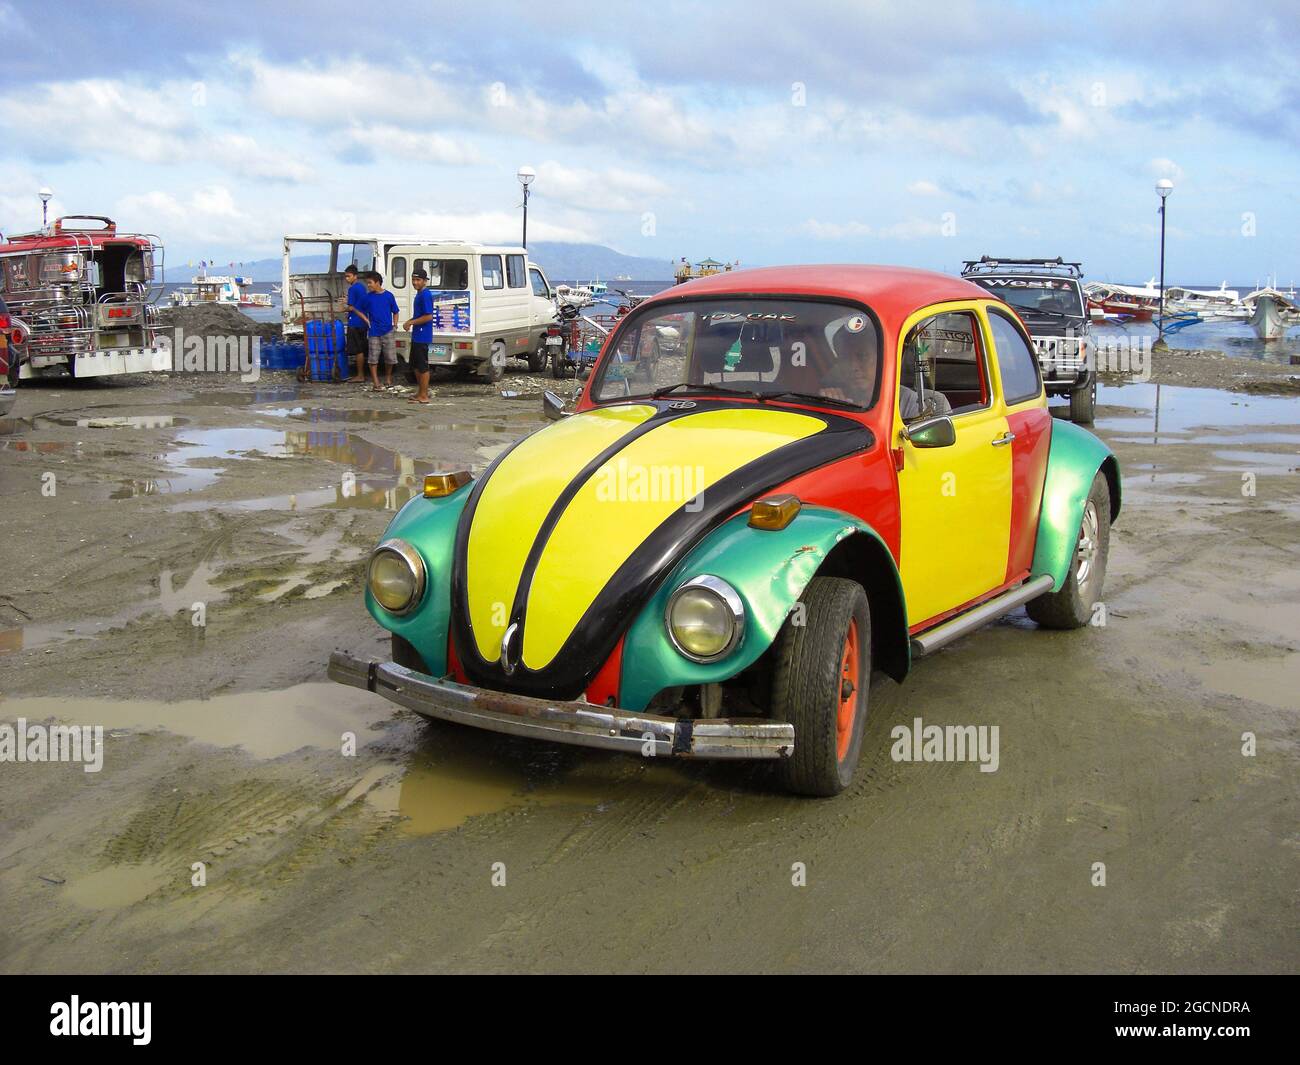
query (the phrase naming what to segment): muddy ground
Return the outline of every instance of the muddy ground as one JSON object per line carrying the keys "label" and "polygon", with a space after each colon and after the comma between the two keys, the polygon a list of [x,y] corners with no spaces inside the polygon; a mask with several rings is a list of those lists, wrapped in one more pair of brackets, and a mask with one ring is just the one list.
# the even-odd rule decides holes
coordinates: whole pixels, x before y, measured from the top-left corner
{"label": "muddy ground", "polygon": [[[1162,386],[1142,384],[1103,387],[1099,428],[1127,470],[1124,512],[1113,533],[1104,626],[1073,633],[1040,632],[1019,613],[923,662],[903,687],[878,678],[857,783],[835,801],[796,800],[773,791],[765,768],[641,761],[429,723],[376,697],[326,682],[325,663],[333,648],[384,654],[388,641],[360,604],[364,555],[432,463],[484,464],[512,439],[539,426],[537,395],[550,381],[511,373],[512,400],[485,386],[438,381],[432,406],[274,374],[252,384],[193,375],[23,387],[14,417],[0,424],[0,504],[6,548],[0,606],[0,719],[103,724],[108,748],[99,774],[72,764],[0,764],[0,969],[11,972],[587,970],[1144,971],[1294,971],[1297,855],[1300,399]],[[999,726],[1000,767],[892,761],[890,728],[913,721]],[[357,734],[355,757],[339,752],[342,733]],[[206,886],[192,886],[193,863],[205,863]],[[193,604],[205,604],[206,626],[191,625]],[[794,863],[805,865],[806,887],[791,883]],[[1243,733],[1256,736],[1257,753],[1243,756]]]}

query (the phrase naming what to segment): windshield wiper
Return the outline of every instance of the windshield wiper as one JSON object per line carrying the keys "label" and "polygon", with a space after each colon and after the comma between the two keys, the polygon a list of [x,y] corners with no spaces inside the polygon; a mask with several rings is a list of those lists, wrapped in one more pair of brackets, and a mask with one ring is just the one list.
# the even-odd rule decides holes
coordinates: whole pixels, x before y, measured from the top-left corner
{"label": "windshield wiper", "polygon": [[1083,318],[1081,314],[1042,308],[1016,308],[1020,313],[1030,315],[1047,315],[1066,318]]}
{"label": "windshield wiper", "polygon": [[817,393],[811,393],[796,391],[787,390],[783,391],[763,393],[768,398],[785,398],[806,400],[814,404],[833,406],[848,409],[859,410],[863,409],[862,405],[853,401],[837,399]]}
{"label": "windshield wiper", "polygon": [[693,384],[686,382],[678,382],[678,383],[658,389],[651,394],[651,398],[662,398],[680,389],[689,392],[707,392],[740,395],[762,401],[763,395],[753,390],[731,388],[722,385],[701,383]]}

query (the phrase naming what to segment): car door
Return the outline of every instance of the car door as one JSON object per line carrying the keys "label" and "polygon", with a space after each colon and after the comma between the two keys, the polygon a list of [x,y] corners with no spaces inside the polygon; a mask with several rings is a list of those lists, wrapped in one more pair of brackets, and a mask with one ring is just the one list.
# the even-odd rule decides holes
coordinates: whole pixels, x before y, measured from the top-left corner
{"label": "car door", "polygon": [[[900,514],[900,570],[911,631],[918,631],[995,592],[1005,584],[1010,532],[1012,461],[1007,420],[993,383],[987,333],[973,301],[928,308],[909,317],[900,334],[893,434],[901,453],[898,475]],[[945,414],[952,420],[953,440],[945,446],[921,446],[906,433],[928,418]]]}
{"label": "car door", "polygon": [[1005,581],[1021,580],[1031,569],[1038,526],[1041,498],[1050,447],[1052,421],[1044,392],[1039,362],[1028,334],[1010,312],[994,305],[985,308],[997,371],[995,377],[1011,435],[1012,485],[1009,545]]}

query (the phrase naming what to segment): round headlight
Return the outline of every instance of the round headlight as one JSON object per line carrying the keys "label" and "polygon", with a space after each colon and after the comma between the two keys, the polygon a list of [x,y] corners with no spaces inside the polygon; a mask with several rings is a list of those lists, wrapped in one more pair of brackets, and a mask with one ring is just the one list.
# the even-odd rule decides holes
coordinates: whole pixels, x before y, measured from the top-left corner
{"label": "round headlight", "polygon": [[371,555],[367,576],[368,586],[373,597],[388,613],[405,614],[419,602],[424,590],[425,568],[420,556],[406,541],[391,539],[380,544]]}
{"label": "round headlight", "polygon": [[742,600],[730,585],[718,578],[705,575],[688,581],[675,591],[669,601],[666,613],[666,628],[671,641],[679,653],[696,662],[704,663],[720,659],[734,648],[743,632],[744,610]]}

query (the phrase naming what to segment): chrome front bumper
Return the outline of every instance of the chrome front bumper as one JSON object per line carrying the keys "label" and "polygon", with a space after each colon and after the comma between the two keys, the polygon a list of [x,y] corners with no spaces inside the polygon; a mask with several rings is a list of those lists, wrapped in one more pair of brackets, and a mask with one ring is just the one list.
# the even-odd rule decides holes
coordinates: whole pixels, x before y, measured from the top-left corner
{"label": "chrome front bumper", "polygon": [[649,757],[681,757],[743,760],[784,758],[793,754],[794,725],[758,718],[692,719],[635,713],[580,701],[552,702],[528,696],[492,691],[433,677],[390,662],[362,660],[342,652],[332,653],[327,674],[334,681],[370,691],[423,715],[498,732],[576,745],[606,748]]}

